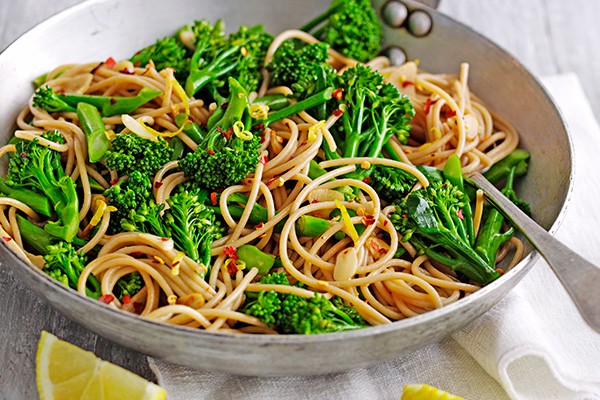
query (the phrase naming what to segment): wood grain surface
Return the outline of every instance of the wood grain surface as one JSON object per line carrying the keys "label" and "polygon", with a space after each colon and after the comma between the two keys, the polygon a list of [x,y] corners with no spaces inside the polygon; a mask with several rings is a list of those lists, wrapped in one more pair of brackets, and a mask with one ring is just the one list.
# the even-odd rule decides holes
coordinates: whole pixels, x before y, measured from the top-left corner
{"label": "wood grain surface", "polygon": [[[597,49],[600,42],[600,24],[596,23],[600,12],[600,1],[572,0],[567,3],[563,0],[441,0],[440,10],[496,42],[523,63],[530,71],[539,76],[575,71],[581,81],[594,111],[600,111],[600,53]],[[14,279],[12,273],[2,266],[0,272],[0,399],[37,399],[35,384],[35,352],[40,331],[46,329],[75,344],[92,351],[102,358],[123,366],[149,379],[155,379],[144,356],[108,341],[75,324],[58,313]],[[55,0],[51,1],[31,0],[0,0],[0,49],[3,49],[20,35],[49,16],[80,2],[80,0]]]}

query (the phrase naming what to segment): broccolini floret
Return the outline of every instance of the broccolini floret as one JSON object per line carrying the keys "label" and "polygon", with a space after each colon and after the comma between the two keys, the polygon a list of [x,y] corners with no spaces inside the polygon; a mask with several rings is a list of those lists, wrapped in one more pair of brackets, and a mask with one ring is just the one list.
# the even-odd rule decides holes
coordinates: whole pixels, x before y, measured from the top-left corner
{"label": "broccolini floret", "polygon": [[115,295],[118,299],[122,301],[124,296],[132,296],[136,294],[144,285],[144,283],[139,272],[134,272],[120,278],[117,282],[113,291]]}
{"label": "broccolini floret", "polygon": [[327,62],[329,57],[328,53],[329,46],[324,43],[305,44],[289,40],[282,43],[275,52],[271,61],[266,67],[271,74],[271,84],[274,86],[287,86],[291,88],[294,93],[294,97],[302,99],[322,89],[317,87],[318,79],[320,74],[324,74],[326,83],[332,81],[335,75],[335,71]]}
{"label": "broccolini floret", "polygon": [[375,165],[371,174],[369,183],[377,192],[382,198],[389,202],[392,202],[400,199],[407,195],[417,182],[418,180],[415,176],[399,168],[382,165]]}
{"label": "broccolini floret", "polygon": [[268,46],[272,40],[272,36],[265,32],[262,26],[255,26],[250,28],[242,26],[238,32],[231,35],[227,40],[223,41],[224,24],[220,20],[211,28],[210,23],[204,22],[200,25],[202,35],[194,33],[195,41],[195,50],[190,60],[189,75],[186,80],[185,85],[186,92],[190,97],[209,84],[219,88],[223,87],[227,88],[225,77],[229,75],[235,78],[249,91],[257,90],[261,77],[259,71],[265,56]]}
{"label": "broccolini floret", "polygon": [[228,105],[222,117],[208,133],[202,142],[198,145],[198,149],[180,160],[179,165],[185,175],[189,177],[203,188],[210,190],[221,189],[238,183],[250,173],[255,170],[258,163],[260,142],[259,136],[250,132],[242,120],[247,110],[249,102],[246,90],[234,78],[229,78],[230,95]]}
{"label": "broccolini floret", "polygon": [[116,211],[112,212],[110,221],[109,230],[112,234],[121,231],[121,220],[129,218],[131,210],[139,210],[142,206],[146,205],[152,197],[152,183],[149,177],[145,174],[139,171],[132,171],[127,178],[119,181],[103,192],[108,199],[108,205],[116,207]]}
{"label": "broccolini floret", "polygon": [[333,0],[327,11],[317,17],[300,29],[310,33],[318,39],[326,43],[339,52],[350,58],[365,62],[375,57],[380,52],[383,35],[381,24],[369,0]]}
{"label": "broccolini floret", "polygon": [[189,60],[187,56],[187,48],[175,37],[165,37],[158,40],[153,44],[140,50],[129,59],[134,65],[144,67],[152,60],[157,70],[162,70],[168,67],[173,68],[175,72],[175,77],[179,80],[184,80],[189,71]]}
{"label": "broccolini floret", "polygon": [[[444,181],[431,181],[428,187],[413,191],[410,195],[396,202],[396,211],[389,216],[394,226],[403,237],[402,241],[410,241],[417,249],[433,260],[463,274],[473,281],[482,284],[487,284],[500,276],[494,267],[493,263],[489,263],[473,248],[473,240],[470,227],[472,223],[471,210],[465,194],[459,189],[459,184],[450,182],[455,172],[447,171],[444,175]],[[455,167],[455,162],[446,163]]]}
{"label": "broccolini floret", "polygon": [[[71,243],[61,241],[47,247],[47,253],[44,257],[45,263],[43,271],[53,278],[66,285],[77,290],[78,280],[87,262],[87,256],[78,254]],[[90,297],[97,299],[101,294],[100,284],[94,276],[90,276],[86,283],[86,294]]]}
{"label": "broccolini floret", "polygon": [[[294,334],[313,334],[333,332],[356,329],[366,327],[366,323],[354,307],[345,304],[340,300],[329,300],[321,294],[317,293],[311,299],[292,294],[271,291],[267,292],[263,291],[256,294],[247,293],[248,298],[241,310],[247,314],[257,317],[264,323],[272,327],[281,333]],[[273,273],[262,277],[260,283],[265,284],[291,285],[284,273]]]}
{"label": "broccolini floret", "polygon": [[[62,166],[60,153],[44,145],[43,146],[37,138],[31,141],[21,141],[16,144],[16,155],[10,159],[5,184],[11,187],[28,189],[45,196],[49,199],[58,218],[47,222],[44,226],[44,230],[52,235],[68,242],[72,241],[78,233],[79,223],[79,202],[75,183],[70,176],[66,175]],[[40,136],[43,138],[62,145],[65,141],[61,134],[57,131],[49,131]]]}
{"label": "broccolini floret", "polygon": [[142,232],[173,239],[176,248],[182,251],[193,260],[206,266],[210,265],[211,257],[210,253],[212,242],[222,236],[224,230],[216,220],[214,211],[204,204],[208,195],[205,191],[194,189],[188,184],[178,190],[167,199],[167,209],[161,204],[156,204],[152,198],[135,209],[130,209],[127,218],[121,220],[121,225],[124,230]]}
{"label": "broccolini floret", "polygon": [[[336,97],[340,107],[345,110],[337,123],[331,128],[331,132],[339,146],[338,152],[332,152],[324,143],[325,156],[330,159],[341,157],[347,158],[362,157],[380,157],[385,144],[394,136],[401,142],[405,142],[411,128],[410,121],[415,112],[410,100],[389,83],[384,83],[383,76],[378,72],[367,66],[357,65],[346,70],[336,81],[336,85],[341,91],[341,96]],[[362,180],[371,174],[372,168],[358,170],[351,175],[355,178]]]}
{"label": "broccolini floret", "polygon": [[128,175],[135,171],[140,172],[149,176],[154,176],[159,169],[166,163],[170,161],[173,150],[164,139],[159,137],[157,141],[153,141],[142,137],[134,133],[130,132],[117,134],[111,142],[111,146],[105,154],[103,159],[109,169],[116,170],[119,174]]}

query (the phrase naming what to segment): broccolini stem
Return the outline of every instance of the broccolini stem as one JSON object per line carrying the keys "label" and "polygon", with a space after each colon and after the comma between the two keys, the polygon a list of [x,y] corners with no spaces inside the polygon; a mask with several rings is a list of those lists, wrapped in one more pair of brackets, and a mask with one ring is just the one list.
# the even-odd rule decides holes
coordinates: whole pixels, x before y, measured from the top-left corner
{"label": "broccolini stem", "polygon": [[472,246],[474,244],[475,240],[473,217],[469,198],[465,191],[464,181],[463,179],[461,163],[459,158],[455,153],[448,158],[444,167],[444,175],[447,180],[461,191],[462,195],[462,201],[464,205],[461,209],[463,214],[464,226],[463,230],[463,224],[457,224],[461,236],[465,238],[467,242]]}
{"label": "broccolini stem", "polygon": [[[37,252],[42,255],[48,254],[48,250],[47,246],[57,243],[60,239],[54,236],[50,235],[43,229],[39,227],[20,215],[16,214],[17,224],[23,240]],[[87,242],[81,238],[75,237],[72,241],[73,244],[79,247],[83,247]]]}
{"label": "broccolini stem", "polygon": [[0,178],[0,192],[9,197],[20,201],[32,208],[35,211],[45,216],[50,217],[53,215],[53,208],[48,198],[47,197],[27,189],[21,187],[19,188],[15,188],[7,185],[4,179]]}
{"label": "broccolini stem", "polygon": [[89,160],[92,164],[98,162],[104,155],[110,146],[110,142],[106,134],[106,128],[98,110],[96,107],[90,104],[81,102],[77,104],[77,115],[79,119],[81,127],[85,134],[87,143]]}
{"label": "broccolini stem", "polygon": [[93,105],[101,111],[101,116],[106,117],[121,114],[128,114],[134,111],[141,106],[162,94],[162,91],[147,87],[143,87],[136,96],[128,97],[120,97],[106,96],[73,94],[59,95],[65,102],[73,107],[82,102]]}
{"label": "broccolini stem", "polygon": [[216,140],[224,136],[218,131],[220,129],[225,131],[232,127],[237,121],[241,121],[245,111],[248,107],[249,101],[247,91],[236,79],[229,77],[230,99],[226,110],[220,119],[210,131],[207,137],[207,148],[212,149],[216,141]]}
{"label": "broccolini stem", "polygon": [[197,124],[190,120],[188,120],[185,114],[178,114],[175,118],[175,122],[178,127],[181,127],[183,124],[183,132],[191,139],[197,144],[199,144],[203,141],[204,134],[201,129]]}
{"label": "broccolini stem", "polygon": [[338,0],[334,0],[330,6],[326,11],[309,22],[299,29],[305,32],[310,32],[314,28],[327,19],[333,14],[337,12],[337,8],[340,2]]}
{"label": "broccolini stem", "polygon": [[266,95],[253,101],[251,105],[264,105],[268,106],[270,110],[274,110],[275,111],[283,109],[289,105],[289,100],[287,96],[282,94],[269,94],[271,95]]}
{"label": "broccolini stem", "polygon": [[48,254],[48,246],[57,242],[57,239],[47,234],[47,232],[43,229],[32,223],[22,216],[17,214],[16,217],[20,233],[25,243],[26,243],[38,253],[42,255]]}
{"label": "broccolini stem", "polygon": [[446,256],[438,252],[432,247],[426,246],[418,237],[414,236],[409,240],[418,251],[423,253],[433,260],[454,270],[463,274],[475,282],[482,284],[487,284],[500,277],[500,273],[491,266],[476,252],[466,245],[459,241],[451,241],[461,251],[452,251],[448,248],[445,249],[450,253],[452,257]]}
{"label": "broccolini stem", "polygon": [[303,111],[317,106],[324,103],[332,98],[333,88],[328,88],[303,100],[271,114],[264,120],[262,122],[266,127],[273,123],[296,114]]}
{"label": "broccolini stem", "polygon": [[528,171],[528,161],[530,157],[530,153],[526,150],[518,148],[514,150],[507,156],[492,166],[484,175],[489,182],[495,184],[506,178],[510,170],[514,167],[516,167],[515,172],[515,176],[522,176]]}
{"label": "broccolini stem", "polygon": [[500,234],[504,221],[504,217],[499,211],[494,208],[490,208],[478,235],[474,248],[485,260],[490,265],[494,265],[499,247],[513,236],[514,230],[512,227]]}

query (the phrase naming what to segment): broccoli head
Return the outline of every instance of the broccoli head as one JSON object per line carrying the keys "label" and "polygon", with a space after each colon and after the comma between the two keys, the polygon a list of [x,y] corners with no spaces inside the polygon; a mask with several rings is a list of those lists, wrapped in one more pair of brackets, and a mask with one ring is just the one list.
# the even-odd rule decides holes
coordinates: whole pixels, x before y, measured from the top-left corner
{"label": "broccoli head", "polygon": [[205,189],[211,190],[222,189],[238,183],[257,168],[260,144],[259,136],[250,132],[242,120],[247,111],[249,102],[247,92],[236,79],[229,77],[230,95],[227,108],[222,117],[207,134],[202,142],[198,145],[198,149],[180,160],[179,165],[185,175]]}
{"label": "broccoli head", "polygon": [[165,37],[158,40],[153,44],[140,50],[129,59],[136,66],[146,66],[152,60],[157,70],[161,70],[169,67],[174,69],[177,80],[183,79],[187,76],[189,69],[189,60],[187,56],[187,51],[184,45],[175,37]]}
{"label": "broccoli head", "polygon": [[[78,254],[71,243],[61,241],[57,243],[47,246],[47,253],[44,257],[45,263],[43,271],[53,278],[66,285],[77,290],[78,280],[87,262],[87,256]],[[96,278],[90,275],[86,284],[86,294],[90,297],[97,298],[101,295],[100,284]]]}
{"label": "broccoli head", "polygon": [[326,81],[331,81],[335,75],[335,71],[327,62],[329,57],[328,54],[329,45],[325,43],[305,44],[289,40],[282,43],[276,50],[272,60],[266,67],[271,74],[271,84],[276,85],[287,86],[291,88],[296,98],[302,99],[316,92],[317,79],[324,69]]}
{"label": "broccoli head", "polygon": [[109,230],[112,233],[116,233],[122,230],[121,221],[128,218],[132,210],[137,211],[152,198],[152,183],[149,177],[141,172],[133,170],[127,179],[121,180],[103,192],[108,199],[108,204],[117,208],[111,215]]}
{"label": "broccoli head", "polygon": [[346,56],[357,60],[361,62],[365,62],[373,58],[379,53],[383,37],[383,31],[379,20],[371,5],[370,0],[333,0],[328,10],[305,25],[302,30],[310,33],[318,39],[329,44],[333,48]]}
{"label": "broccoli head", "polygon": [[[264,323],[275,328],[279,333],[298,334],[314,334],[356,329],[366,327],[365,321],[353,306],[346,305],[339,299],[330,300],[318,293],[309,299],[297,295],[272,291],[268,292],[263,291],[251,296],[247,292],[248,298],[241,310],[247,314],[257,317]],[[262,277],[260,283],[270,284],[290,285],[285,273],[273,273]]]}
{"label": "broccoli head", "polygon": [[148,176],[154,176],[159,169],[166,163],[170,161],[173,150],[164,139],[159,137],[157,141],[153,141],[142,137],[134,133],[130,132],[117,134],[111,142],[111,147],[105,154],[103,158],[108,168],[115,170],[120,174],[129,175],[135,171],[140,172]]}
{"label": "broccoli head", "polygon": [[115,286],[114,293],[117,298],[122,301],[124,296],[132,296],[136,294],[144,285],[144,283],[139,272],[134,272],[120,278],[117,282]]}
{"label": "broccoli head", "polygon": [[402,198],[407,195],[417,182],[418,180],[415,176],[399,168],[382,165],[375,165],[370,176],[370,180],[369,184],[373,187],[382,198],[389,202],[393,202]]}

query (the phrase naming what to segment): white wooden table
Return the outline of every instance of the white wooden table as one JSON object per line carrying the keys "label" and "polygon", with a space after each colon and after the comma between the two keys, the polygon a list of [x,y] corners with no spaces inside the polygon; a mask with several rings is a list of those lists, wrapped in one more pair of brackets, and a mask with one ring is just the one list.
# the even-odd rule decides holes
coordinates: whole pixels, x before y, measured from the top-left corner
{"label": "white wooden table", "polygon": [[[594,111],[600,111],[600,53],[598,45],[600,41],[600,26],[597,22],[600,12],[600,2],[584,0],[518,0],[441,0],[440,10],[462,22],[491,39],[510,52],[535,74],[539,76],[567,72],[575,72],[583,84]],[[6,268],[0,266],[0,399],[32,399],[37,397],[35,386],[35,352],[40,331],[44,329],[53,331],[77,345],[94,352],[102,358],[123,366],[149,379],[154,379],[144,356],[108,341],[75,324],[55,311],[17,281]],[[4,48],[24,32],[49,16],[82,0],[55,0],[51,1],[33,0],[0,0],[0,49]]]}

